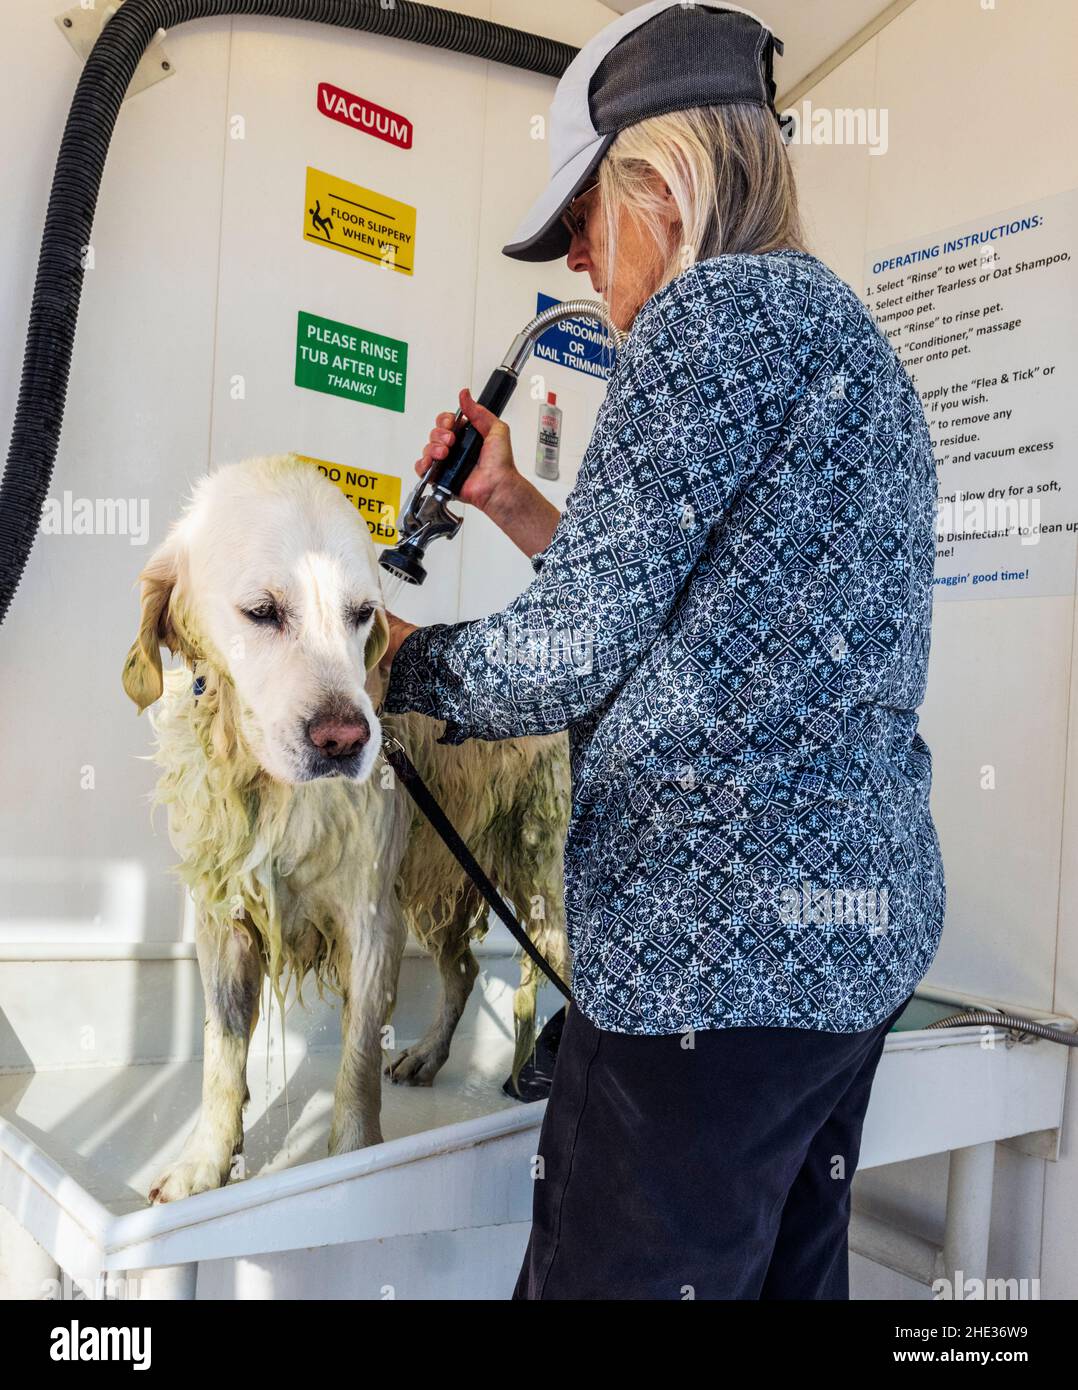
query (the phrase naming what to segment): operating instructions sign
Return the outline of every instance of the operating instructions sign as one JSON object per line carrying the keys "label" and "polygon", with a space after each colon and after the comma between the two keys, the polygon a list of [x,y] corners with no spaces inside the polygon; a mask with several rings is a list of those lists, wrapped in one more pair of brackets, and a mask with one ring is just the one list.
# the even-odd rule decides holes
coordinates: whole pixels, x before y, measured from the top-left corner
{"label": "operating instructions sign", "polygon": [[351,325],[301,311],[298,315],[295,368],[295,384],[300,387],[359,401],[386,409],[404,412],[408,346],[405,342]]}
{"label": "operating instructions sign", "polygon": [[865,266],[866,302],[910,374],[924,406],[937,466],[935,595],[941,600],[1074,595],[1078,531],[1078,477],[1074,468],[1078,429],[1074,384],[1078,367],[1078,189],[870,253]]}
{"label": "operating instructions sign", "polygon": [[[607,328],[598,320],[587,317],[564,319],[546,330],[537,341],[533,350],[533,358],[601,378],[609,377],[615,358],[614,346]],[[538,291],[536,313],[563,302]]]}

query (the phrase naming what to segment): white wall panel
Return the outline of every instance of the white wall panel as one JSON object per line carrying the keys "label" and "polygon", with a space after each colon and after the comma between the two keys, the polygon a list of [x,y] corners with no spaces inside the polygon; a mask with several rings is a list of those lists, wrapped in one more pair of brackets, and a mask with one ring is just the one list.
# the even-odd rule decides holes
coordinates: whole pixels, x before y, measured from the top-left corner
{"label": "white wall panel", "polygon": [[[867,146],[856,144],[815,145],[794,142],[789,145],[790,160],[796,176],[807,247],[860,293],[871,164],[886,161],[886,156],[871,155]],[[864,45],[793,106],[795,113],[811,116],[811,109],[841,107],[868,109],[874,102],[876,55],[875,41]]]}
{"label": "white wall panel", "polygon": [[[1078,1013],[1078,879],[1075,818],[1074,599],[1068,597],[1003,599],[937,605],[923,730],[934,757],[933,807],[943,847],[950,905],[942,943],[929,977],[933,983],[1038,1008]],[[960,0],[918,0],[807,95],[814,106],[883,107],[888,114],[888,152],[882,156],[824,146],[791,149],[815,250],[858,290],[864,253],[1078,185],[1078,157],[1067,134],[1078,11],[1055,0],[986,8]],[[1065,1147],[1065,1161],[1051,1166],[1009,1152],[997,1168],[996,1226],[992,1246],[993,1271],[1042,1279],[1042,1298],[1073,1297],[1078,1286],[1078,1227],[1074,1199],[1078,1163]],[[930,1235],[938,1225],[945,1171],[924,1163],[901,1178],[876,1171],[858,1179],[859,1196],[884,1215],[895,1200]],[[982,767],[995,768],[995,790],[981,789]],[[1046,1221],[1037,1228],[1043,1196]]]}
{"label": "white wall panel", "polygon": [[[138,623],[136,575],[174,512],[178,491],[207,466],[229,22],[217,20],[179,28],[167,43],[177,73],[124,103],[109,156],[93,234],[94,267],[85,277],[63,433],[50,494],[51,498],[132,499],[149,514],[148,545],[132,545],[128,534],[40,536],[3,631],[4,719],[0,728],[0,851],[15,874],[26,857],[52,856],[81,864],[88,914],[78,929],[90,934],[111,861],[136,860],[147,868],[147,896],[132,935],[169,938],[180,929],[176,891],[165,870],[173,857],[164,835],[152,833],[145,797],[152,777],[137,757],[147,749],[149,731],[120,687],[121,665]],[[48,191],[63,124],[81,65],[54,22],[54,0],[25,0],[4,14],[5,44],[21,55],[0,84],[0,145],[7,189],[19,190],[0,223],[0,297],[8,330],[0,344],[0,412],[10,428]],[[30,914],[49,918],[66,912],[34,865],[20,900]],[[57,889],[67,901],[69,881]]]}
{"label": "white wall panel", "polygon": [[[964,604],[962,615],[936,605],[930,685],[923,724],[935,757],[935,807],[943,840],[951,906],[933,981],[1045,1008],[1052,1007],[1062,834],[1062,790],[1069,694],[1073,601],[1030,597]],[[1065,70],[1078,30],[1078,13],[1051,0],[985,10],[956,0],[914,4],[877,37],[877,102],[889,109],[889,153],[871,161],[866,250],[1014,205],[1028,197],[1053,194],[1078,183],[1078,159],[1064,133],[1067,110]],[[996,790],[981,790],[978,771],[984,763],[996,767]]]}
{"label": "white wall panel", "polygon": [[[483,114],[488,64],[475,58],[392,39],[307,24],[236,21],[228,109],[245,120],[245,138],[228,140],[222,242],[213,439],[215,461],[291,450],[338,463],[363,466],[404,478],[405,496],[415,476],[411,468],[450,385],[469,376],[475,304],[476,245],[483,163]],[[367,329],[409,344],[404,413],[295,386],[294,379],[297,314],[301,310]],[[303,240],[306,167],[313,166],[416,207],[415,270],[409,276]],[[318,82],[328,81],[406,116],[414,123],[413,147],[405,150],[325,117],[315,105]],[[461,546],[431,548],[430,578],[409,610],[425,618],[454,619]],[[232,399],[231,380],[244,377],[246,399]],[[485,6],[459,8],[485,16]]]}

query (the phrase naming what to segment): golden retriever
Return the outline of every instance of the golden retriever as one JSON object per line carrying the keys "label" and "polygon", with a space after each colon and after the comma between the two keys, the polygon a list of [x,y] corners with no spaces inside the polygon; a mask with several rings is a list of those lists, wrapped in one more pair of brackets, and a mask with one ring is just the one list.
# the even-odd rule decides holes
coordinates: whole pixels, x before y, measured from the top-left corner
{"label": "golden retriever", "polygon": [[[140,711],[155,703],[157,799],[167,806],[170,836],[198,910],[197,945],[206,1009],[202,1107],[180,1155],[150,1188],[151,1202],[166,1202],[222,1185],[242,1144],[247,1054],[266,977],[283,1009],[285,988],[309,975],[342,997],[342,1048],[328,1148],[333,1155],[379,1142],[383,1049],[409,927],[438,963],[442,984],[441,1008],[424,1036],[385,1068],[394,1081],[429,1086],[441,1066],[479,970],[468,940],[485,929],[486,905],[379,756],[383,728],[397,737],[460,833],[563,979],[570,972],[563,909],[562,853],[570,806],[565,735],[440,746],[441,723],[419,715],[377,715],[388,677],[379,665],[388,637],[374,543],[349,501],[312,465],[287,454],[225,466],[199,482],[189,505],[142,571],[140,628],[124,664],[123,686]],[[514,1077],[533,1045],[537,971],[525,957],[515,1004]],[[163,672],[161,645],[183,663]]]}

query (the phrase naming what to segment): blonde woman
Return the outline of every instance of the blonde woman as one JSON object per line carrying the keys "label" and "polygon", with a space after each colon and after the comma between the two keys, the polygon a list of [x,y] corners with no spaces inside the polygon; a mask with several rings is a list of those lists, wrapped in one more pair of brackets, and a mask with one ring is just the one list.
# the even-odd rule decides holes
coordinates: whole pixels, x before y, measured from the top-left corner
{"label": "blonde woman", "polygon": [[[487,442],[464,494],[532,557],[537,577],[504,611],[477,621],[417,628],[394,618],[387,711],[416,710],[446,721],[445,742],[569,731],[574,796],[564,861],[574,1000],[565,1019],[539,1145],[531,1238],[513,1297],[524,1299],[847,1299],[849,1197],[872,1080],[886,1038],[938,949],[945,897],[938,843],[929,810],[930,755],[917,730],[929,648],[936,484],[928,430],[910,378],[854,292],[802,245],[793,181],[773,104],[772,35],[755,17],[735,8],[655,0],[609,25],[583,48],[560,81],[550,114],[552,180],[505,253],[534,261],[563,256],[588,276],[630,338],[619,353],[576,483],[561,515],[514,468],[508,428],[461,391],[461,405]],[[490,654],[539,631],[573,660],[500,663]],[[451,414],[440,415],[416,470],[423,472],[450,442]]]}

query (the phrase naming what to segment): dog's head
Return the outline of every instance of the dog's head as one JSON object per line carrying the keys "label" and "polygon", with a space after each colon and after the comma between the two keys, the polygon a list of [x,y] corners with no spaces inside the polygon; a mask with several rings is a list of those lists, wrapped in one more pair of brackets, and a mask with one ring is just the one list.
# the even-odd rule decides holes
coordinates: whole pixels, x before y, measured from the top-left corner
{"label": "dog's head", "polygon": [[141,711],[163,694],[161,645],[183,655],[192,668],[193,696],[203,664],[236,692],[234,719],[248,750],[268,775],[283,783],[298,783],[329,775],[363,780],[370,774],[380,746],[380,725],[365,685],[387,647],[389,634],[381,598],[376,555],[367,527],[343,494],[312,466],[289,455],[230,465],[201,480],[186,511],[142,571],[140,631],[124,662],[123,687]]}

